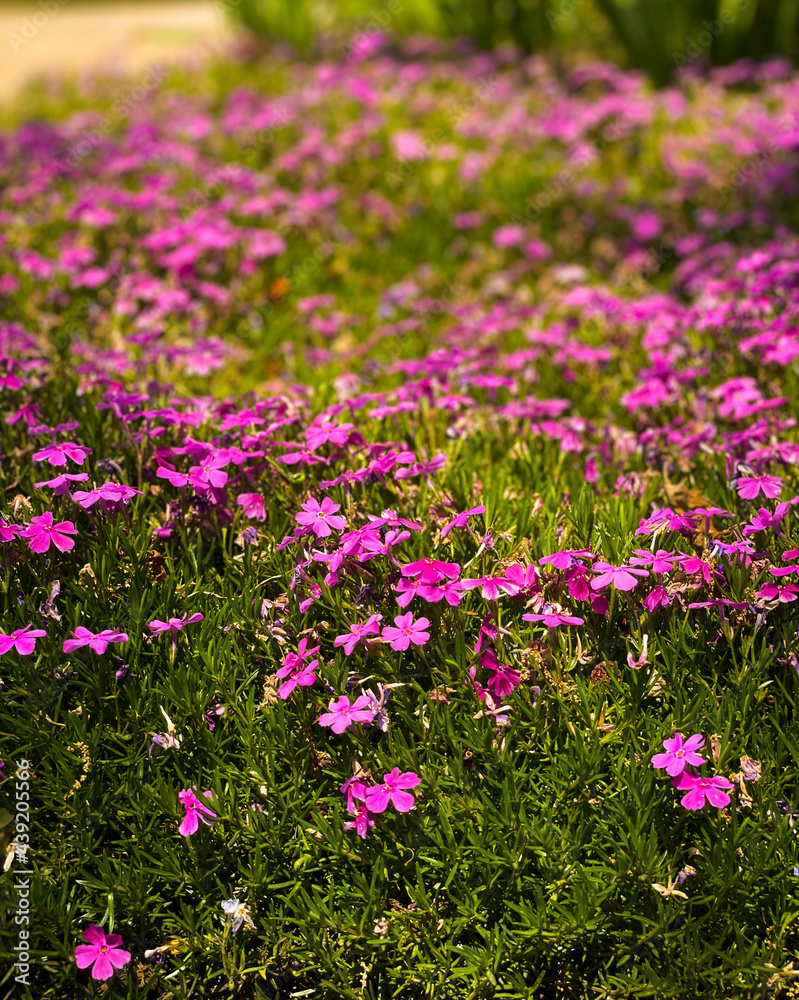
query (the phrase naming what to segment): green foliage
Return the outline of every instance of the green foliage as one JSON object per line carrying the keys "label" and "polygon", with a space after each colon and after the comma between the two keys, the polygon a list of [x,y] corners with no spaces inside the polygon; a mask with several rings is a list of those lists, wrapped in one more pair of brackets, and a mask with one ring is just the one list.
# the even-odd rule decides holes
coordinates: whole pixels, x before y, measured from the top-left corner
{"label": "green foliage", "polygon": [[741,58],[760,59],[779,54],[795,60],[799,54],[799,0],[389,0],[379,5],[363,0],[242,0],[228,5],[230,13],[258,35],[288,40],[301,49],[308,49],[319,32],[331,32],[348,37],[366,37],[380,30],[403,34],[429,32],[452,38],[468,36],[486,50],[511,40],[525,52],[560,51],[567,55],[574,45],[603,57],[616,55],[628,65],[646,70],[659,86],[668,83],[678,69],[687,66],[725,65]]}

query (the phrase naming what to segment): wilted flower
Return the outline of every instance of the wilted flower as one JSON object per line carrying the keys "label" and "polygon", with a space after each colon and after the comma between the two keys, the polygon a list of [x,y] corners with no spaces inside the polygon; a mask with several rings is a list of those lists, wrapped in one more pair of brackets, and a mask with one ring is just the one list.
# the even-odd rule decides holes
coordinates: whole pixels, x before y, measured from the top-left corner
{"label": "wilted flower", "polygon": [[227,917],[226,922],[230,925],[233,935],[237,933],[244,923],[249,930],[256,930],[249,907],[245,904],[240,902],[238,898],[222,901],[221,906]]}

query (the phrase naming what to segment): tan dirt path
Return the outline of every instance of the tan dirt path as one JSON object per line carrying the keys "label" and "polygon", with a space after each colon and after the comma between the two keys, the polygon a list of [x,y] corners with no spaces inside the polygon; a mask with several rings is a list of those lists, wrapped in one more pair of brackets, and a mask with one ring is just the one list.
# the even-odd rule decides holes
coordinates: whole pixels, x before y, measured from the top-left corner
{"label": "tan dirt path", "polygon": [[12,103],[26,84],[37,77],[109,68],[134,72],[166,62],[183,60],[226,46],[234,35],[211,0],[123,0],[117,3],[89,2],[85,0],[27,0],[23,3],[0,0],[0,106]]}

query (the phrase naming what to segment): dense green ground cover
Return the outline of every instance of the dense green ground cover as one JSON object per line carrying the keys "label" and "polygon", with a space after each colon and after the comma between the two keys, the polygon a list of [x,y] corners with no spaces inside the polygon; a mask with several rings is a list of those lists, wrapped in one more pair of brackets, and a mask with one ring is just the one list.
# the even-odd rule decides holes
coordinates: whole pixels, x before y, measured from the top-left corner
{"label": "dense green ground cover", "polygon": [[[457,57],[429,42],[397,50],[365,38],[341,60],[230,65],[47,96],[0,137],[3,552],[0,725],[3,736],[4,956],[28,930],[29,968],[9,962],[3,996],[423,998],[788,997],[797,950],[797,559],[797,172],[799,80],[781,63],[730,69],[653,94],[640,79],[599,63],[558,78],[539,60],[507,65],[488,55]],[[679,789],[654,757],[675,734],[704,736],[700,762]],[[82,935],[92,924],[123,938],[113,979],[84,968]],[[212,811],[195,831],[198,800]],[[27,908],[18,885],[32,869]]]}

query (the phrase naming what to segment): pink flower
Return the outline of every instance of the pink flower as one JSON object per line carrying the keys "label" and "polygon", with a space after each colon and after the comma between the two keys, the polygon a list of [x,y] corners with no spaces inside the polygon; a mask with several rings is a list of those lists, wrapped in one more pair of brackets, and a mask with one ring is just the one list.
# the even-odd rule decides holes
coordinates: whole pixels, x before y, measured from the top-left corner
{"label": "pink flower", "polygon": [[[458,606],[461,601],[462,587],[459,581],[453,581],[447,580],[435,585],[421,585],[418,590],[419,596],[430,603],[436,603],[443,599],[451,606]],[[402,602],[398,599],[398,604],[403,607]],[[416,583],[419,581],[405,581]]]}
{"label": "pink flower", "polygon": [[329,711],[321,715],[318,721],[319,725],[325,727],[330,726],[333,732],[339,734],[345,731],[353,722],[366,723],[371,723],[374,719],[373,699],[366,695],[359,696],[351,705],[348,697],[344,695],[335,700],[331,700],[329,704]]}
{"label": "pink flower", "polygon": [[18,525],[7,522],[4,518],[0,517],[0,541],[5,543],[12,541],[15,536],[21,534],[24,530],[22,525]]}
{"label": "pink flower", "polygon": [[639,582],[635,577],[645,577],[649,575],[648,571],[636,567],[628,566],[615,567],[603,561],[597,561],[592,569],[599,574],[592,579],[590,587],[594,590],[599,590],[612,584],[617,591],[631,591]]}
{"label": "pink flower", "polygon": [[71,482],[84,482],[88,481],[89,477],[88,473],[84,473],[70,474],[64,473],[48,481],[42,481],[34,483],[36,488],[49,487],[54,490],[55,495],[62,495],[68,493]]}
{"label": "pink flower", "polygon": [[661,606],[666,607],[670,602],[670,598],[666,589],[662,586],[657,586],[650,593],[646,595],[643,601],[644,606],[651,614],[657,607]]}
{"label": "pink flower", "polygon": [[297,686],[312,686],[316,680],[316,671],[319,662],[316,658],[306,665],[302,659],[295,657],[296,662],[286,663],[278,670],[276,676],[280,678],[288,677],[277,691],[280,699],[287,700]]}
{"label": "pink flower", "polygon": [[98,980],[105,980],[112,977],[115,969],[122,969],[131,959],[131,954],[122,948],[122,939],[120,935],[114,934],[105,935],[101,926],[92,924],[83,933],[83,938],[88,944],[77,946],[75,950],[75,960],[79,969],[85,969],[93,965],[92,978]]}
{"label": "pink flower", "polygon": [[522,620],[527,621],[539,621],[551,628],[559,627],[561,625],[580,625],[585,623],[583,618],[576,616],[572,616],[552,612],[543,614],[527,614],[522,616]]}
{"label": "pink flower", "polygon": [[679,560],[679,554],[660,549],[655,554],[643,549],[637,549],[635,554],[630,559],[630,563],[634,566],[649,565],[653,573],[660,575],[664,575],[670,572],[674,569],[674,564]]}
{"label": "pink flower", "polygon": [[424,558],[415,562],[402,566],[400,574],[404,577],[418,577],[421,583],[431,585],[438,583],[443,577],[452,580],[456,579],[460,571],[460,566],[455,563],[447,563],[429,558]]}
{"label": "pink flower", "polygon": [[354,830],[362,839],[366,838],[370,829],[374,827],[374,821],[371,817],[370,811],[366,805],[363,804],[353,810],[349,810],[355,814],[355,819],[344,823],[344,830]]}
{"label": "pink flower", "polygon": [[48,461],[54,467],[65,466],[68,458],[77,464],[83,464],[87,455],[91,453],[93,449],[70,442],[59,444],[52,444],[33,454],[32,459],[36,462]]}
{"label": "pink flower", "polygon": [[768,499],[775,499],[780,493],[784,482],[780,477],[760,476],[752,477],[739,477],[735,483],[736,488],[740,497],[749,500],[755,499],[761,491]]}
{"label": "pink flower", "polygon": [[63,646],[63,651],[68,653],[87,645],[98,655],[102,655],[106,650],[109,643],[123,643],[129,641],[129,635],[117,630],[104,630],[96,635],[83,626],[78,626],[73,633],[74,638],[65,640]]}
{"label": "pink flower", "polygon": [[520,593],[524,591],[536,591],[540,589],[539,584],[538,572],[535,566],[531,564],[525,566],[519,562],[508,566],[505,571],[504,578],[517,587]]}
{"label": "pink flower", "polygon": [[156,472],[157,477],[167,479],[171,485],[180,488],[187,486],[190,481],[190,476],[164,466],[159,466]]}
{"label": "pink flower", "polygon": [[468,518],[474,516],[485,513],[486,509],[482,504],[468,509],[458,514],[441,529],[441,538],[444,539],[455,527],[468,527]]}
{"label": "pink flower", "polygon": [[13,648],[16,648],[17,652],[22,655],[31,655],[34,651],[36,639],[46,636],[46,631],[33,628],[31,623],[24,628],[17,630],[8,635],[0,632],[0,656],[8,652]]}
{"label": "pink flower", "polygon": [[430,624],[429,620],[423,617],[414,622],[412,611],[394,618],[396,627],[384,626],[382,630],[382,639],[390,643],[390,648],[395,651],[403,651],[408,649],[410,644],[423,645],[429,641],[431,633],[424,631]]}
{"label": "pink flower", "polygon": [[776,527],[783,521],[787,514],[790,505],[787,501],[777,505],[773,514],[767,508],[759,508],[757,514],[752,516],[748,525],[744,526],[743,531],[744,537],[748,537],[758,532],[769,528]]}
{"label": "pink flower", "polygon": [[[213,825],[217,818],[217,814],[204,805],[196,794],[196,789],[191,788],[178,793],[178,797],[185,810],[185,815],[178,829],[182,836],[187,837],[195,833],[199,827],[200,819],[207,825]],[[206,798],[212,798],[213,794],[209,789],[201,794]]]}
{"label": "pink flower", "polygon": [[397,603],[399,607],[403,608],[407,607],[413,599],[423,591],[428,589],[429,585],[424,584],[420,577],[414,579],[406,578],[400,579],[394,589],[399,596],[397,598]]}
{"label": "pink flower", "polygon": [[365,799],[366,807],[373,813],[381,813],[385,811],[389,804],[393,804],[397,811],[405,813],[411,810],[415,803],[414,796],[405,790],[419,785],[421,781],[418,775],[413,772],[406,772],[401,774],[396,766],[391,772],[384,774],[384,784],[367,789]]}
{"label": "pink flower", "polygon": [[487,600],[497,600],[503,593],[512,596],[516,596],[519,592],[519,588],[516,584],[511,582],[504,577],[485,577],[473,579],[465,579],[460,582],[463,589],[469,591],[481,586],[481,596]]}
{"label": "pink flower", "polygon": [[331,533],[331,527],[340,530],[347,526],[346,518],[334,514],[340,509],[340,504],[335,504],[329,497],[323,500],[321,505],[313,498],[302,504],[302,511],[295,515],[295,520],[301,525],[311,528],[317,537],[328,537]]}
{"label": "pink flower", "polygon": [[366,622],[353,624],[350,628],[350,632],[334,638],[334,647],[339,647],[343,646],[344,651],[347,656],[351,655],[356,645],[366,637],[377,635],[380,629],[379,621],[382,621],[382,615],[376,614],[371,616]]}
{"label": "pink flower", "polygon": [[209,487],[220,489],[225,485],[229,475],[221,470],[231,462],[228,452],[224,450],[214,455],[209,455],[201,465],[192,466],[189,471],[188,482],[198,491],[207,491]]}
{"label": "pink flower", "polygon": [[121,505],[127,506],[132,497],[144,494],[140,491],[127,485],[107,482],[97,489],[89,491],[76,491],[72,496],[76,503],[85,509],[89,508],[97,502],[102,501],[101,505],[105,510],[114,509]]}
{"label": "pink flower", "polygon": [[771,600],[775,599],[782,603],[790,603],[796,601],[799,597],[799,586],[793,585],[786,585],[780,586],[770,583],[765,585],[757,593],[756,597]]}
{"label": "pink flower", "polygon": [[684,771],[673,782],[674,786],[680,790],[687,790],[681,801],[682,806],[690,810],[699,810],[707,803],[717,808],[723,808],[730,804],[730,797],[725,790],[735,787],[728,779],[720,775],[709,777],[694,775]]}
{"label": "pink flower", "polygon": [[265,506],[265,500],[260,494],[251,493],[247,494],[239,494],[237,498],[237,504],[242,507],[245,516],[261,521],[264,521],[266,517]]}
{"label": "pink flower", "polygon": [[331,422],[324,421],[309,427],[306,431],[306,438],[308,450],[312,453],[328,442],[342,447],[347,442],[350,432],[355,429],[352,423],[346,423],[338,425]]}
{"label": "pink flower", "polygon": [[590,550],[585,549],[581,550],[563,550],[539,559],[539,565],[551,565],[554,569],[561,570],[567,570],[581,564],[577,560],[592,557]]}
{"label": "pink flower", "polygon": [[700,734],[696,734],[684,742],[682,735],[678,732],[671,738],[663,741],[663,746],[667,752],[654,755],[652,759],[652,767],[665,769],[670,776],[675,777],[681,774],[687,765],[698,766],[705,763],[705,759],[694,752],[706,742]]}
{"label": "pink flower", "polygon": [[186,613],[180,618],[171,618],[166,622],[159,620],[154,620],[147,624],[155,636],[165,632],[170,631],[175,640],[178,633],[188,624],[194,623],[203,620],[204,616],[200,613],[195,613],[190,616]]}
{"label": "pink flower", "polygon": [[489,649],[481,655],[480,664],[486,669],[492,671],[492,675],[488,681],[487,688],[498,701],[512,693],[521,683],[520,675],[512,667],[499,663],[495,653]]}
{"label": "pink flower", "polygon": [[49,550],[51,543],[60,551],[65,552],[74,548],[75,543],[68,535],[77,535],[77,530],[73,522],[65,521],[54,523],[53,515],[49,511],[32,519],[28,527],[21,533],[21,537],[28,539],[31,551],[38,553],[43,553]]}

